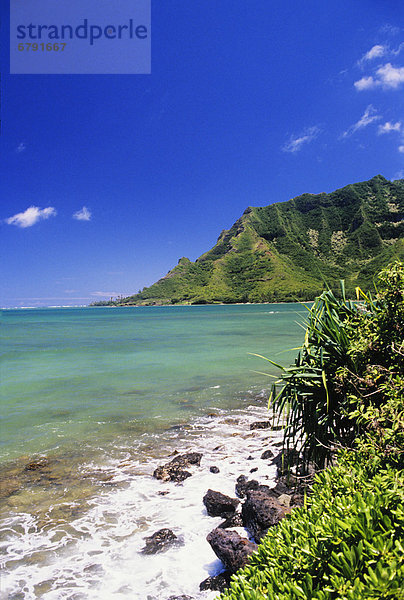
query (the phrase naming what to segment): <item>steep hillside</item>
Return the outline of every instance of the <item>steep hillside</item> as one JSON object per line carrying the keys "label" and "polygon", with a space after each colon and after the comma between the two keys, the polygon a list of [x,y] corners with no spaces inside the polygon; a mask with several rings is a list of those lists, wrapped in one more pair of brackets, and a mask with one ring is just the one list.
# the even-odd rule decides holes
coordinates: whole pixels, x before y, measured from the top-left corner
{"label": "steep hillside", "polygon": [[366,182],[352,184],[328,194],[304,194],[288,201],[263,207],[249,207],[230,229],[221,233],[215,246],[193,262],[185,257],[164,277],[142,292],[115,302],[121,305],[149,305],[156,304],[262,302],[312,299],[323,289],[325,284],[336,288],[339,278],[344,278],[350,291],[357,285],[366,288],[371,287],[374,274],[395,258],[404,258],[404,180],[391,182],[379,175]]}

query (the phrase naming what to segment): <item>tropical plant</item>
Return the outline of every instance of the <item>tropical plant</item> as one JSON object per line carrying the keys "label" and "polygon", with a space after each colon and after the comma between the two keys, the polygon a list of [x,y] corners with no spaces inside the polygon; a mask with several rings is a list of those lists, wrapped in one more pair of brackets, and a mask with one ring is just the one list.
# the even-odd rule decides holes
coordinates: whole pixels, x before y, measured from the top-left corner
{"label": "tropical plant", "polygon": [[[374,299],[361,295],[365,302],[361,305],[336,301],[330,292],[323,294],[310,310],[306,340],[296,365],[282,373],[286,384],[276,397],[277,408],[290,408],[288,434],[294,438],[305,433],[303,428],[293,420],[297,415],[307,429],[307,437],[314,445],[319,438],[314,424],[308,423],[302,411],[307,402],[322,419],[324,431],[331,435],[331,442],[335,443],[335,435],[345,427],[346,433],[357,432],[356,438],[350,441],[351,447],[339,449],[333,465],[317,473],[305,506],[294,510],[277,526],[269,530],[247,567],[235,575],[229,589],[221,596],[222,600],[404,600],[404,317],[404,264],[396,263],[380,273],[380,289]],[[331,428],[330,409],[337,419],[342,418],[340,430]],[[340,332],[336,331],[335,323],[340,323]]]}
{"label": "tropical plant", "polygon": [[310,462],[320,469],[331,462],[336,447],[350,445],[361,428],[362,421],[358,419],[356,410],[359,402],[363,408],[382,404],[386,399],[386,391],[392,384],[391,376],[398,375],[404,364],[404,265],[398,261],[379,274],[380,289],[374,299],[357,288],[357,293],[362,302],[355,302],[346,299],[344,285],[341,281],[341,299],[330,290],[322,293],[308,310],[305,339],[293,366],[283,367],[267,359],[282,370],[281,378],[273,385],[270,400],[271,407],[285,422],[285,449],[300,449],[304,467]]}
{"label": "tropical plant", "polygon": [[322,293],[308,310],[305,339],[292,367],[283,367],[270,361],[282,370],[281,378],[273,385],[270,400],[271,407],[285,422],[285,444],[288,450],[291,446],[300,450],[306,466],[309,461],[322,468],[330,461],[335,445],[352,440],[355,433],[355,421],[349,417],[349,403],[345,396],[338,373],[342,367],[352,371],[356,370],[354,358],[349,355],[350,340],[345,326],[358,312],[357,306],[351,301],[346,300],[344,287],[341,281],[342,299],[337,298],[331,290]]}

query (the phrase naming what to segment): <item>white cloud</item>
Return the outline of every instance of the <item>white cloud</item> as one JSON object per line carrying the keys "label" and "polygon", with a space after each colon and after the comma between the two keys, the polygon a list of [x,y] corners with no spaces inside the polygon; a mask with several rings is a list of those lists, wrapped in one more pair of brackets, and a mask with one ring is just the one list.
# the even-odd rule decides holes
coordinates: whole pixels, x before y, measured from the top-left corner
{"label": "white cloud", "polygon": [[378,82],[371,76],[367,76],[369,77],[363,77],[359,80],[355,82],[354,83],[355,88],[359,91],[360,91],[372,88],[378,86]]}
{"label": "white cloud", "polygon": [[383,125],[379,125],[378,129],[378,133],[379,135],[389,133],[394,131],[399,132],[401,129],[401,123],[402,122],[398,121],[396,123],[388,122],[384,123]]}
{"label": "white cloud", "polygon": [[386,47],[382,45],[374,45],[362,58],[360,62],[368,61],[384,55],[387,51]]}
{"label": "white cloud", "polygon": [[386,89],[397,89],[400,85],[404,83],[404,67],[395,67],[390,63],[386,63],[386,64],[378,68],[374,76],[367,76],[362,78],[354,83],[355,88],[359,91],[365,90],[381,86]]}
{"label": "white cloud", "polygon": [[308,143],[312,141],[317,138],[321,130],[318,126],[314,126],[304,130],[300,135],[296,136],[291,136],[288,142],[287,141],[281,149],[285,152],[289,152],[294,153],[300,150],[303,145]]}
{"label": "white cloud", "polygon": [[400,153],[404,153],[404,145],[400,145],[398,148],[398,150]]}
{"label": "white cloud", "polygon": [[114,297],[119,295],[119,293],[114,291],[110,292],[98,291],[94,292],[93,292],[89,295],[97,297]]}
{"label": "white cloud", "polygon": [[24,152],[26,149],[26,144],[22,142],[16,147],[16,152],[19,153]]}
{"label": "white cloud", "polygon": [[399,87],[404,81],[404,67],[400,67],[396,68],[390,63],[386,63],[385,65],[379,68],[376,72],[379,78],[380,82],[384,87],[389,88],[395,89]]}
{"label": "white cloud", "polygon": [[85,206],[84,205],[81,209],[73,214],[73,218],[77,220],[86,221],[90,221],[91,219],[92,214],[90,210]]}
{"label": "white cloud", "polygon": [[8,225],[14,225],[23,228],[31,227],[36,223],[41,220],[47,219],[52,216],[56,216],[57,212],[55,208],[49,207],[42,209],[35,206],[31,206],[23,212],[15,215],[4,220]]}
{"label": "white cloud", "polygon": [[375,121],[380,119],[382,117],[377,114],[377,110],[372,105],[368,105],[364,113],[360,119],[347,130],[342,134],[342,137],[348,137],[354,133],[358,130],[366,127]]}

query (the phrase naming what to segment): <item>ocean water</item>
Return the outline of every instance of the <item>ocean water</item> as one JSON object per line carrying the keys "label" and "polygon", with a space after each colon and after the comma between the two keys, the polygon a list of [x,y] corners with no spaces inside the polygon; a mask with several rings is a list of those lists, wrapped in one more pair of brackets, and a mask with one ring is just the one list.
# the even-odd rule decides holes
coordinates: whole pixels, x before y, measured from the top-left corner
{"label": "ocean water", "polygon": [[[112,598],[164,600],[172,595],[188,594],[194,598],[215,598],[216,592],[199,592],[199,582],[222,569],[204,537],[221,521],[207,516],[201,499],[209,487],[233,495],[236,476],[246,472],[247,456],[249,469],[258,468],[253,477],[269,482],[274,480],[275,466],[260,459],[263,450],[279,442],[279,431],[249,431],[251,421],[268,419],[267,401],[271,378],[256,371],[277,375],[277,369],[248,353],[262,354],[282,364],[290,364],[304,335],[300,326],[306,310],[299,304],[270,304],[221,306],[41,309],[2,311],[2,331],[0,461],[3,573],[0,585],[1,597],[10,600],[108,599]],[[162,483],[151,477],[155,466],[171,459],[174,452],[202,451],[202,466],[191,469],[194,475],[179,485]],[[162,554],[150,557],[141,553],[145,537],[166,526],[176,533],[180,543]],[[221,469],[218,475],[208,471],[213,464]]]}

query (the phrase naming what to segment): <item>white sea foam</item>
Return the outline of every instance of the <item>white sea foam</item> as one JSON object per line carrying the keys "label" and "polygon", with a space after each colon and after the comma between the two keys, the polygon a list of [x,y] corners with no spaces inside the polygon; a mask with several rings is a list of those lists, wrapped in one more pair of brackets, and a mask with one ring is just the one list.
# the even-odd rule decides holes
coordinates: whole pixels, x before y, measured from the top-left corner
{"label": "white sea foam", "polygon": [[[180,452],[199,451],[203,453],[201,466],[188,468],[194,474],[181,484],[159,482],[151,476],[157,465],[170,460],[168,455],[165,460],[111,461],[103,468],[113,474],[116,487],[94,498],[86,511],[68,521],[62,518],[39,522],[37,516],[19,514],[9,518],[3,528],[4,573],[2,583],[4,598],[27,600],[108,600],[112,598],[130,600],[165,600],[172,595],[187,594],[196,599],[214,599],[218,592],[199,592],[199,583],[210,575],[218,574],[223,567],[206,541],[206,536],[222,519],[207,516],[202,499],[209,487],[234,497],[236,477],[256,469],[251,476],[273,486],[277,467],[259,456],[281,438],[282,433],[268,430],[248,430],[252,421],[269,419],[266,408],[250,407],[245,411],[235,411],[231,414],[216,410],[217,416],[197,419],[175,448]],[[162,528],[171,528],[182,543],[154,556],[141,555],[145,537]],[[220,471],[217,475],[210,472],[209,466],[217,466]],[[100,469],[100,465],[88,465],[89,469]],[[171,439],[175,443],[175,431]]]}

